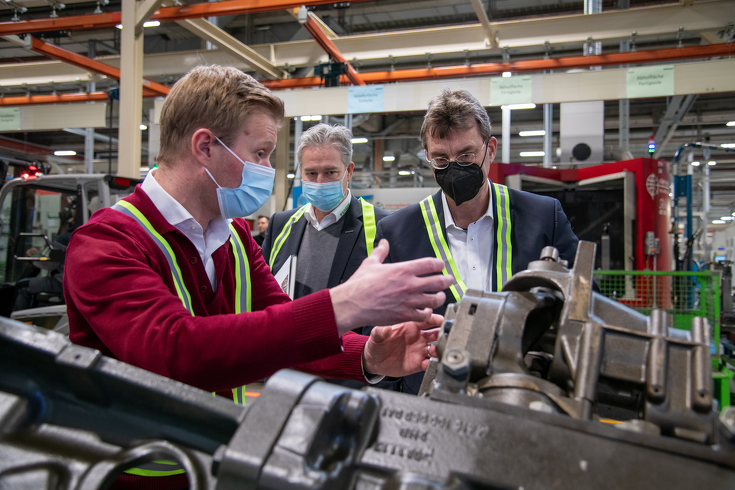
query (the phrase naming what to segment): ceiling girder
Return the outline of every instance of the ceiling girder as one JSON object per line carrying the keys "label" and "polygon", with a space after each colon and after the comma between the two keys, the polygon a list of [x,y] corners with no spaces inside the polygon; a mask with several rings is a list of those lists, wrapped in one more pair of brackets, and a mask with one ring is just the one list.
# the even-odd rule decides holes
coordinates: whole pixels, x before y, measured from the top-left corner
{"label": "ceiling girder", "polygon": [[685,97],[681,95],[676,95],[671,98],[667,107],[667,110],[654,137],[657,143],[657,147],[654,153],[654,158],[659,158],[665,145],[670,141],[683,118],[688,112],[697,98],[698,94],[690,94]]}
{"label": "ceiling girder", "polygon": [[485,34],[485,45],[494,49],[498,47],[498,43],[497,34],[494,28],[490,22],[482,4],[480,0],[471,0],[472,5]]}
{"label": "ceiling girder", "polygon": [[347,76],[353,84],[363,86],[366,84],[360,75],[358,75],[354,68],[345,58],[339,50],[321,29],[319,25],[314,19],[314,14],[307,12],[302,23],[300,12],[300,21],[304,27],[321,47],[336,61],[347,64]]}
{"label": "ceiling girder", "polygon": [[[229,0],[220,2],[208,2],[191,5],[176,6],[159,8],[150,16],[150,20],[157,20],[161,22],[221,16],[250,14],[254,13],[297,8],[303,5],[311,5],[332,4],[335,0],[266,0],[256,1]],[[53,19],[35,19],[24,21],[0,23],[0,36],[7,35],[64,30],[102,29],[114,27],[121,23],[121,11],[107,13],[61,17]],[[154,3],[160,3],[160,0],[148,0],[147,8]],[[367,0],[351,0],[358,2]]]}
{"label": "ceiling girder", "polygon": [[267,59],[226,32],[205,19],[188,19],[175,22],[179,25],[198,36],[216,45],[220,50],[224,51],[249,65],[254,70],[269,78],[284,78],[287,73],[277,67]]}

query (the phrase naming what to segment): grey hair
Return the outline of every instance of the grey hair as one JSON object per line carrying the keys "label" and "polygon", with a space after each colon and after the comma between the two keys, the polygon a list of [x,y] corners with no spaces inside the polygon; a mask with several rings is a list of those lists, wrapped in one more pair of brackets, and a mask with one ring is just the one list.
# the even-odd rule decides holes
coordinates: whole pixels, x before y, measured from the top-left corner
{"label": "grey hair", "polygon": [[332,146],[338,150],[341,154],[343,163],[347,166],[352,162],[353,149],[352,148],[352,132],[344,126],[340,125],[331,126],[327,124],[321,123],[310,128],[302,134],[298,143],[297,150],[298,161],[302,162],[303,152],[308,148],[316,148],[328,146]]}
{"label": "grey hair", "polygon": [[421,128],[420,135],[424,149],[427,149],[427,140],[429,135],[441,139],[447,138],[448,134],[457,131],[470,130],[475,124],[485,143],[491,136],[491,122],[486,110],[471,93],[463,89],[453,90],[444,88],[441,93],[431,99]]}

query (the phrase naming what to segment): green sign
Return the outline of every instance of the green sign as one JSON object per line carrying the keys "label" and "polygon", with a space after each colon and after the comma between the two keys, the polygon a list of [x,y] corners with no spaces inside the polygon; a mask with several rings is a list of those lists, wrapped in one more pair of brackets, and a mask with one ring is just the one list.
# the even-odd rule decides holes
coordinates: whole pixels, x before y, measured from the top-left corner
{"label": "green sign", "polygon": [[16,131],[21,129],[20,112],[20,107],[13,107],[11,108],[0,108],[0,131]]}
{"label": "green sign", "polygon": [[627,98],[670,96],[674,95],[674,65],[663,65],[659,66],[628,68],[627,73]]}
{"label": "green sign", "polygon": [[523,104],[532,102],[532,76],[521,76],[523,77],[491,78],[490,106],[497,106],[513,104]]}

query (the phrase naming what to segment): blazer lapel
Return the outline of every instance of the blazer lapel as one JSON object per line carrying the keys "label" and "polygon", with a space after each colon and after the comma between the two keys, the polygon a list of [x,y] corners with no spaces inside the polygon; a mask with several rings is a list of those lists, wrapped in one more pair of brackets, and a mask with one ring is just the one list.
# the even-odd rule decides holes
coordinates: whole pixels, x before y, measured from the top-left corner
{"label": "blazer lapel", "polygon": [[328,283],[329,288],[339,285],[353,251],[357,243],[358,237],[362,236],[364,241],[364,234],[361,234],[363,224],[361,219],[362,215],[362,206],[355,196],[351,196],[350,205],[344,217],[344,221],[329,276]]}

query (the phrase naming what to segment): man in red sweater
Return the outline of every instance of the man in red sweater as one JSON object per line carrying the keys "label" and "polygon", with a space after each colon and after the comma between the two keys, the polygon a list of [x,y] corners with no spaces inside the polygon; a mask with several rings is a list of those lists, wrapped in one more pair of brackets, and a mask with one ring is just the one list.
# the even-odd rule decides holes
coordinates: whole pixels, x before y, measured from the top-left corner
{"label": "man in red sweater", "polygon": [[[439,274],[444,264],[435,257],[397,264],[382,264],[389,251],[387,240],[379,244],[347,283],[291,301],[277,284],[242,218],[256,211],[272,192],[274,170],[268,161],[276,145],[277,128],[284,120],[283,102],[251,77],[233,68],[210,66],[193,69],[173,87],[161,111],[159,169],[150,173],[132,195],[111,208],[102,209],[74,233],[67,251],[64,285],[72,342],[100,350],[105,355],[208,391],[226,392],[289,367],[329,377],[377,382],[381,375],[402,376],[425,369],[442,317],[431,312],[445,301],[444,291],[453,279]],[[369,338],[349,331],[364,325],[387,325],[397,322],[405,323],[375,329]],[[165,482],[158,478],[142,478],[159,486]],[[178,474],[180,486],[186,486],[185,474]]]}
{"label": "man in red sweater", "polygon": [[[249,76],[233,68],[210,66],[195,68],[175,85],[163,106],[160,119],[161,146],[158,171],[151,172],[134,193],[116,206],[98,211],[87,224],[75,231],[67,252],[64,287],[70,323],[70,339],[75,343],[99,349],[103,354],[209,391],[227,391],[289,367],[332,377],[366,380],[366,374],[400,376],[426,368],[427,343],[435,339],[441,318],[430,311],[444,303],[443,291],[453,279],[439,274],[444,264],[434,257],[397,264],[381,264],[389,250],[384,240],[347,283],[290,302],[274,279],[245,223],[238,218],[256,211],[272,191],[273,173],[269,160],[284,113],[283,102]],[[347,332],[362,325],[387,325],[397,322],[407,322],[377,329],[369,338]]]}

